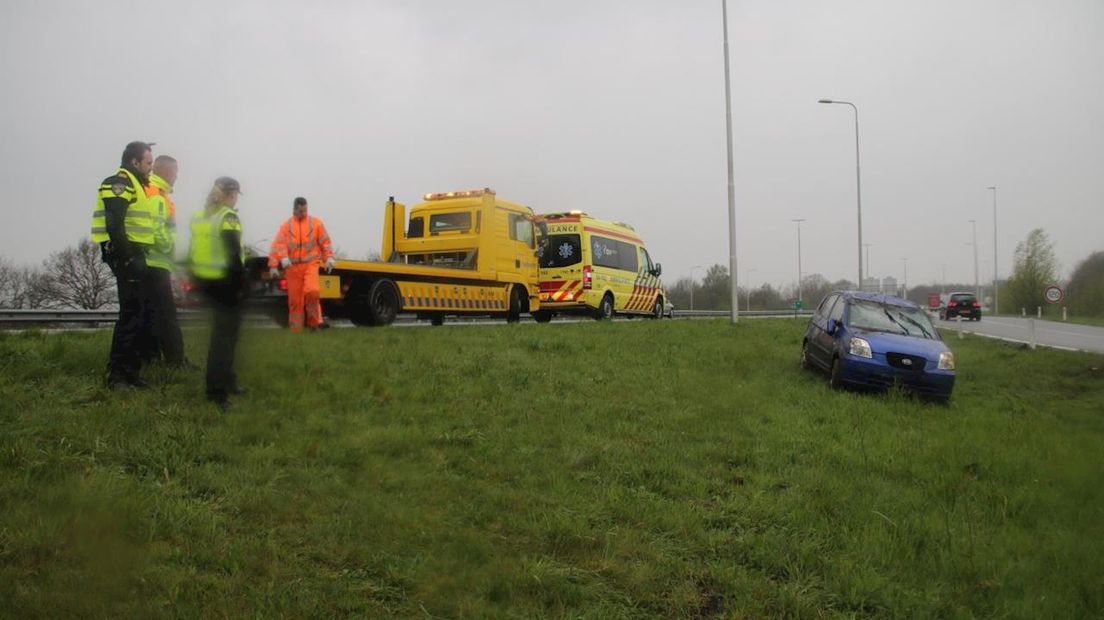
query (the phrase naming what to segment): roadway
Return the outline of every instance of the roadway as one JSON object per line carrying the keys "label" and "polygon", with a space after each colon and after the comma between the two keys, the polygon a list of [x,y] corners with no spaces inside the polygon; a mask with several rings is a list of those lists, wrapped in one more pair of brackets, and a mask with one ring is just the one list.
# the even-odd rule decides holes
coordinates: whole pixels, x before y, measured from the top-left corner
{"label": "roadway", "polygon": [[[1035,340],[1037,345],[1062,349],[1079,350],[1104,354],[1104,327],[1099,327],[1035,319]],[[973,334],[1020,343],[1029,343],[1031,339],[1031,319],[1026,318],[997,316],[984,316],[980,322],[962,320],[961,327],[964,333]],[[944,321],[935,319],[936,326],[953,333],[959,326],[954,320]]]}

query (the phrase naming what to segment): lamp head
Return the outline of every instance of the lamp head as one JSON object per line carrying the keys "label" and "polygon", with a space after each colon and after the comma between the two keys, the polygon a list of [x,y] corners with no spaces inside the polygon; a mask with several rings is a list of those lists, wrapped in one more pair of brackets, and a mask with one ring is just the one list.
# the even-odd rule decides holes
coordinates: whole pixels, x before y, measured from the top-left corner
{"label": "lamp head", "polygon": [[834,103],[834,101],[830,99],[820,99],[819,98],[818,103],[825,104],[829,104]]}

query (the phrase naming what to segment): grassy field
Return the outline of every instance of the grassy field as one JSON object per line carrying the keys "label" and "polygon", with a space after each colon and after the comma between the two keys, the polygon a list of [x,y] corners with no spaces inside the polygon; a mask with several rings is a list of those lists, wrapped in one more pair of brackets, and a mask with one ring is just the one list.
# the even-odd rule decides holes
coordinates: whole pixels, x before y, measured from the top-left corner
{"label": "grassy field", "polygon": [[[902,396],[838,393],[796,364],[804,320],[746,320],[735,328],[720,320],[335,330],[307,336],[263,329],[245,333],[240,378],[252,391],[226,416],[201,400],[201,372],[149,372],[158,388],[137,394],[110,394],[99,385],[108,341],[107,333],[0,335],[0,617],[416,617],[420,618],[957,617],[1100,617],[1104,606],[1104,357],[1018,347],[979,339],[949,340],[960,366],[956,393],[947,407]],[[187,334],[192,359],[203,359],[203,332]]]}

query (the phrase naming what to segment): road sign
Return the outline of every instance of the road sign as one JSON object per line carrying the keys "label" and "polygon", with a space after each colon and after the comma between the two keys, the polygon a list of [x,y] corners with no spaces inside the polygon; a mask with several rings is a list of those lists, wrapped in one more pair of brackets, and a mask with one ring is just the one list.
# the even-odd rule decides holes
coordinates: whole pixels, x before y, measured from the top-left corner
{"label": "road sign", "polygon": [[1058,285],[1050,285],[1045,289],[1044,294],[1047,303],[1054,304],[1060,303],[1064,298],[1064,292]]}
{"label": "road sign", "polygon": [[803,309],[803,300],[799,299],[794,302],[794,309],[799,311]]}

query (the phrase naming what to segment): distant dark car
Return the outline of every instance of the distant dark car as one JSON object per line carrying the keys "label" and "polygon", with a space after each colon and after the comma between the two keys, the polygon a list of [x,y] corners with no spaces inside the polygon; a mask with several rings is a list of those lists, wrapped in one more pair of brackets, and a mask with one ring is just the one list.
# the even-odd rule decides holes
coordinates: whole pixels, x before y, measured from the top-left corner
{"label": "distant dark car", "polygon": [[915,393],[941,400],[949,399],[955,380],[954,356],[932,324],[925,310],[904,299],[879,294],[856,292],[836,292],[825,297],[816,309],[803,338],[801,361],[803,367],[827,371],[833,388],[883,389],[896,385]]}
{"label": "distant dark car", "polygon": [[947,320],[960,316],[966,319],[977,321],[981,320],[982,311],[981,304],[973,293],[965,292],[951,292],[945,305],[941,307],[939,313],[940,319]]}

